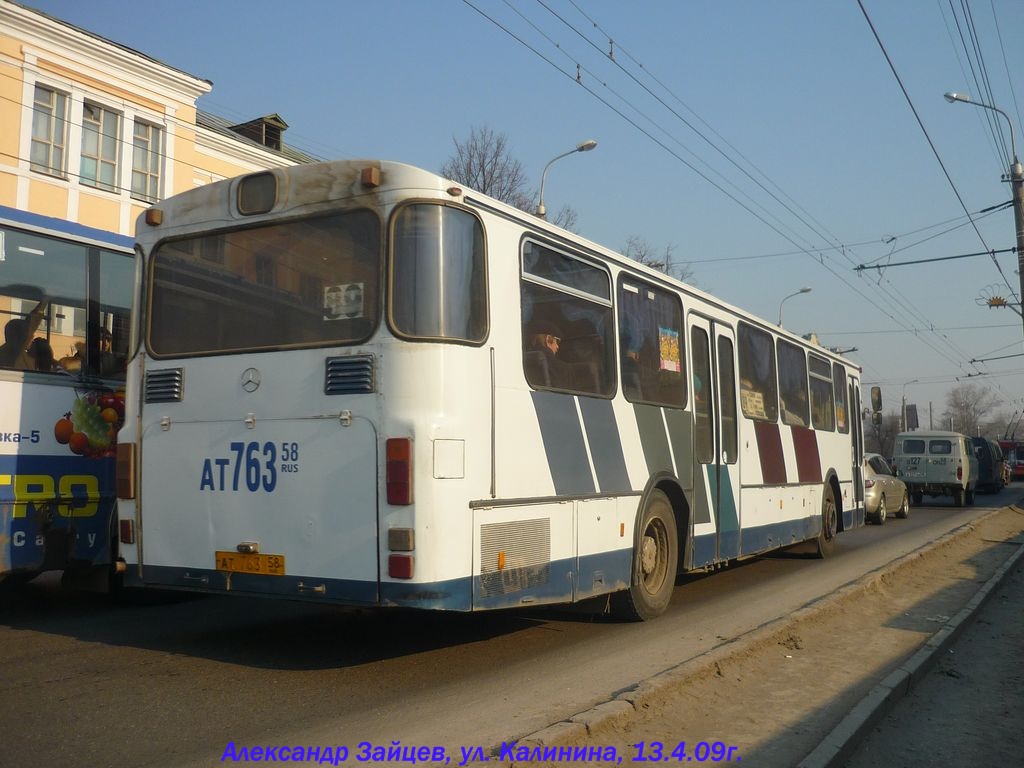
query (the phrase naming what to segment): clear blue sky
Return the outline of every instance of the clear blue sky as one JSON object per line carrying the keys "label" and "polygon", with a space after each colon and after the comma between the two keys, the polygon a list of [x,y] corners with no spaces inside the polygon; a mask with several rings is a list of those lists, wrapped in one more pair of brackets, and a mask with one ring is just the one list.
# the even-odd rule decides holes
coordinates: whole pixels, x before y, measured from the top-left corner
{"label": "clear blue sky", "polygon": [[698,286],[771,320],[777,319],[781,298],[805,285],[814,290],[785,302],[784,325],[801,333],[816,331],[824,344],[856,348],[866,382],[881,382],[888,411],[897,408],[903,390],[927,420],[929,400],[938,415],[955,380],[993,388],[1009,413],[1024,406],[1024,357],[971,364],[971,360],[1024,352],[1021,318],[1011,310],[978,306],[978,296],[1020,293],[1014,253],[986,256],[860,272],[855,265],[917,260],[1014,247],[1012,210],[982,216],[973,229],[956,194],[971,213],[1009,201],[1008,160],[985,119],[990,114],[1008,152],[1009,136],[1004,118],[967,104],[948,104],[941,95],[954,89],[1009,112],[1024,156],[1024,1],[1014,0],[860,0],[895,68],[895,76],[857,0],[667,0],[627,2],[616,0],[291,0],[177,0],[172,5],[144,0],[23,0],[26,4],[214,83],[199,107],[237,121],[278,112],[290,126],[285,141],[323,158],[379,157],[437,170],[452,152],[452,140],[483,124],[504,133],[535,184],[546,161],[589,137],[599,141],[596,151],[563,159],[549,173],[544,200],[551,211],[568,202],[577,210],[579,233],[618,250],[634,234],[690,263]]}

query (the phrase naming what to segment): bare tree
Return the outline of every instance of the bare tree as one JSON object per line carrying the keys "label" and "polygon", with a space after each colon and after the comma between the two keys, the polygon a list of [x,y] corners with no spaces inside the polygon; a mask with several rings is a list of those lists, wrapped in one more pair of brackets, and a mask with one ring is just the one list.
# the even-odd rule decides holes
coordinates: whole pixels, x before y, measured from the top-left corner
{"label": "bare tree", "polygon": [[627,240],[625,247],[622,252],[625,256],[645,265],[664,272],[669,275],[685,282],[692,282],[694,274],[692,268],[687,264],[673,261],[675,245],[669,244],[659,251],[646,239],[638,235],[631,235]]}
{"label": "bare tree", "polygon": [[496,132],[487,126],[472,127],[468,138],[462,142],[453,137],[455,152],[442,167],[440,173],[448,178],[523,210],[529,210],[534,196],[528,188],[528,181],[521,163],[509,153],[507,136]]}
{"label": "bare tree", "polygon": [[999,403],[998,397],[989,389],[970,383],[958,385],[948,392],[946,396],[946,408],[943,417],[953,430],[970,436],[977,435],[983,421],[996,407]]}
{"label": "bare tree", "polygon": [[[440,174],[529,213],[535,210],[537,194],[529,185],[528,179],[521,163],[510,154],[507,135],[497,132],[486,126],[471,128],[469,137],[462,142],[453,136],[454,153],[441,168]],[[577,213],[570,205],[563,205],[551,222],[571,231],[576,231]]]}

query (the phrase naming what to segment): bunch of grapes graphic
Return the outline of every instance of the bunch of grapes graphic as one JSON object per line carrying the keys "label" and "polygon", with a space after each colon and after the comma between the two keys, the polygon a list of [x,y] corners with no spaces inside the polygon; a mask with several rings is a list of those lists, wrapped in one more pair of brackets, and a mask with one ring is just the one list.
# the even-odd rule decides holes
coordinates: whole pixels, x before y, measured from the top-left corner
{"label": "bunch of grapes graphic", "polygon": [[122,424],[124,415],[124,391],[110,393],[101,393],[91,392],[77,396],[70,411],[57,421],[54,427],[54,436],[59,443],[67,445],[73,454],[97,458],[111,456],[115,454],[117,432]]}

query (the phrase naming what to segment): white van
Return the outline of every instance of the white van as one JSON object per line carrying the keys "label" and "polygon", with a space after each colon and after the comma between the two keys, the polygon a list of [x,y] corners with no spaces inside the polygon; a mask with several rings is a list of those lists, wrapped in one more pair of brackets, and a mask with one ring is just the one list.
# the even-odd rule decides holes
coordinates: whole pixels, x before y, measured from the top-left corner
{"label": "white van", "polygon": [[978,462],[969,438],[960,433],[939,431],[915,431],[901,433],[896,436],[893,462],[898,474],[905,483],[915,505],[921,504],[923,495],[936,496],[952,496],[955,505],[973,504],[979,474]]}

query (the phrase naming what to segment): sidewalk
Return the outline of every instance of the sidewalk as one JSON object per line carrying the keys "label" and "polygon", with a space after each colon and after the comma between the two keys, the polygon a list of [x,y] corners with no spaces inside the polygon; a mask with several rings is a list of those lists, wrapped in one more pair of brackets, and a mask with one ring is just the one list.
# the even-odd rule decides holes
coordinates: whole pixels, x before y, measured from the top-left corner
{"label": "sidewalk", "polygon": [[[736,762],[770,768],[840,768],[860,750],[876,762],[849,763],[849,768],[956,765],[955,756],[970,757],[968,764],[1018,764],[1024,740],[1024,626],[1024,506],[1009,505],[973,521],[816,602],[651,678],[597,706],[517,741],[528,748],[570,744],[599,748],[629,762],[642,744],[725,744],[736,747]],[[946,687],[937,693],[920,687],[935,678]],[[875,732],[889,741],[864,746]],[[535,760],[510,764],[539,766]],[[613,759],[593,766],[622,764]],[[945,709],[927,709],[922,702]]]}
{"label": "sidewalk", "polygon": [[937,765],[1018,765],[1024,752],[1024,560],[1019,555],[981,608],[967,620],[963,633],[947,648],[938,653],[933,667],[879,722],[846,764],[845,768],[914,768]]}

